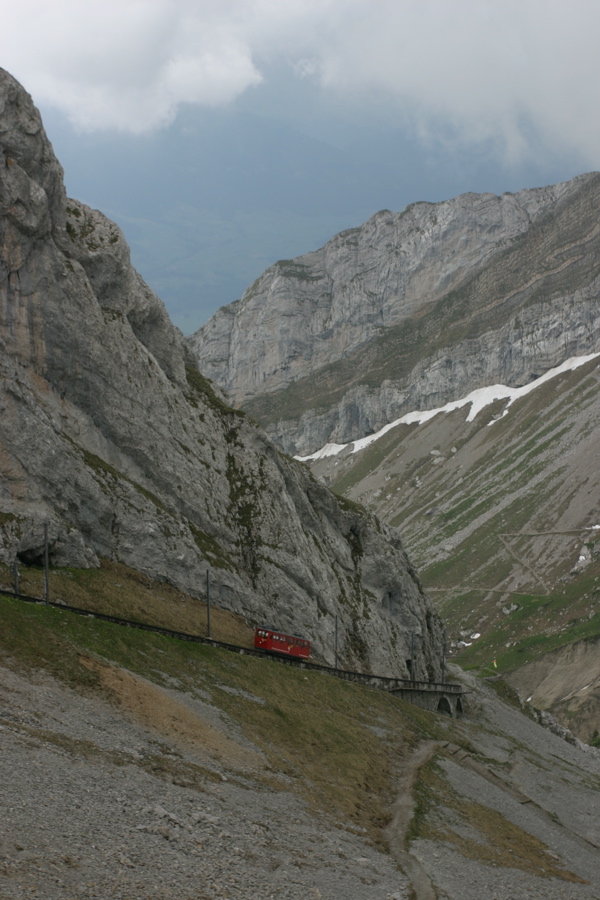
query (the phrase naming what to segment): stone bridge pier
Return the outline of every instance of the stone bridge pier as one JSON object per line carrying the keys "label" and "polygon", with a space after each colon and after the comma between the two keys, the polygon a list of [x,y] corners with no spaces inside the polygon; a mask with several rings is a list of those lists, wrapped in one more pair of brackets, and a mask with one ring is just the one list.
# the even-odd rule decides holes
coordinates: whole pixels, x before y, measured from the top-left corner
{"label": "stone bridge pier", "polygon": [[414,704],[428,710],[445,714],[456,717],[464,713],[464,693],[461,685],[449,684],[428,684],[421,682],[414,686],[406,685],[390,688],[390,692]]}

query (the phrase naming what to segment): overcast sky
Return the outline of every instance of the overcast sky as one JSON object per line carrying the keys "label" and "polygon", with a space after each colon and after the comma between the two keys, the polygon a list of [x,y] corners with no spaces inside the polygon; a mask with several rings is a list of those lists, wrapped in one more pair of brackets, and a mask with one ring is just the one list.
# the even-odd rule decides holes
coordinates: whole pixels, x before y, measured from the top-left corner
{"label": "overcast sky", "polygon": [[342,97],[359,93],[389,102],[399,117],[409,116],[424,132],[445,123],[460,128],[466,141],[501,137],[505,151],[515,155],[526,151],[528,129],[533,125],[550,143],[559,143],[580,156],[588,167],[597,167],[600,147],[598,36],[600,32],[600,4],[591,0],[348,0],[104,0],[100,3],[65,0],[22,0],[4,6],[0,43],[3,65],[25,83],[41,104],[57,104],[82,129],[114,128],[141,133],[168,126],[181,103],[221,106],[261,83],[273,62],[284,62],[297,74]]}
{"label": "overcast sky", "polygon": [[[571,175],[600,167],[600,67],[597,48],[600,31],[600,4],[591,0],[351,0],[104,0],[100,3],[65,0],[20,0],[3,6],[0,40],[0,63],[23,83],[45,115],[55,113],[53,142],[73,145],[94,136],[105,143],[144,138],[147,147],[170,133],[186,111],[251,111],[287,124],[339,147],[371,128],[399,131],[426,155],[442,148],[470,159],[482,154],[500,170]],[[76,186],[93,195],[93,172],[88,172],[89,188],[82,181]],[[69,187],[69,163],[62,158]]]}

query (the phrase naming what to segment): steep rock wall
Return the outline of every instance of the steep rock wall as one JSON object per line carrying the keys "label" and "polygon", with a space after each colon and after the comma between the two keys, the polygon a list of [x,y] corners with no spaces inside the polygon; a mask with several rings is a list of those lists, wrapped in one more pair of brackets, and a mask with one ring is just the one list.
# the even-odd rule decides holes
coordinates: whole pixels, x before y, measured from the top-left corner
{"label": "steep rock wall", "polygon": [[555,186],[499,196],[468,194],[440,204],[418,203],[399,214],[381,211],[360,228],[336,236],[319,251],[271,267],[236,303],[219,311],[192,339],[194,350],[208,374],[228,391],[234,402],[251,412],[289,453],[310,453],[328,441],[345,442],[363,436],[411,409],[427,409],[456,398],[474,388],[500,381],[515,385],[525,383],[570,355],[598,350],[600,231],[597,212],[600,192],[600,177],[593,173]]}
{"label": "steep rock wall", "polygon": [[[344,444],[380,430],[385,425],[411,411],[433,409],[466,395],[475,388],[499,383],[518,387],[526,384],[571,357],[600,351],[600,276],[588,286],[570,296],[536,304],[521,310],[505,324],[480,336],[440,350],[416,364],[405,380],[386,379],[378,386],[363,384],[350,387],[328,406],[309,409],[297,417],[282,417],[264,426],[266,431],[284,451],[293,455],[308,455],[329,442]],[[257,403],[255,408],[249,403],[249,409],[260,417],[261,406]]]}
{"label": "steep rock wall", "polygon": [[354,505],[342,505],[301,466],[281,455],[255,424],[229,407],[198,370],[188,347],[157,298],[130,265],[128,248],[118,228],[101,214],[65,197],[61,171],[30,97],[7,73],[0,69],[0,377],[0,560],[40,560],[44,522],[48,524],[51,560],[54,565],[95,566],[100,555],[117,560],[201,597],[207,568],[211,568],[213,601],[258,623],[265,622],[311,637],[317,656],[333,662],[333,631],[338,615],[343,663],[379,673],[407,675],[411,631],[420,635],[417,676],[439,678],[443,628],[403,550],[397,533]]}

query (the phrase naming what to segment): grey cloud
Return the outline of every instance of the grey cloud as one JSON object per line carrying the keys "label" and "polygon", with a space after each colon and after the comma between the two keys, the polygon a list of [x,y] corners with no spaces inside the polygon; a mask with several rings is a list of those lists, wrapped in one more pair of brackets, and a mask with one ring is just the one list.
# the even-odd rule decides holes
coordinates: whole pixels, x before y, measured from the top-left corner
{"label": "grey cloud", "polygon": [[180,104],[223,105],[260,82],[272,61],[287,62],[300,77],[317,79],[325,90],[361,100],[376,95],[424,134],[449,125],[466,142],[496,140],[508,159],[527,153],[527,135],[522,122],[535,130],[541,140],[580,156],[584,166],[599,166],[600,124],[596,111],[600,75],[595,44],[600,30],[600,7],[592,0],[506,0],[501,4],[493,0],[404,0],[220,0],[216,2],[184,0],[103,0],[102,4],[81,4],[79,0],[63,0],[52,5],[52,16],[45,0],[23,0],[3,13],[2,64],[20,79],[40,102],[60,106],[83,129],[115,128],[139,133],[162,127],[172,120]]}

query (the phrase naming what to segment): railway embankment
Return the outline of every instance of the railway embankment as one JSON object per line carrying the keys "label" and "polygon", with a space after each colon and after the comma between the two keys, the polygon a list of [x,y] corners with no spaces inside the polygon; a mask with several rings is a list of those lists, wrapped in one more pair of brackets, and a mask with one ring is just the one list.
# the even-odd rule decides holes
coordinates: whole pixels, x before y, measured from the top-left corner
{"label": "railway embankment", "polygon": [[[600,776],[598,755],[560,739],[500,700],[490,687],[467,675],[459,677],[470,693],[469,711],[460,719],[432,714],[389,693],[272,661],[71,613],[64,609],[6,599],[0,606],[0,740],[3,748],[2,795],[6,810],[0,826],[0,895],[9,898],[113,897],[254,900],[258,897],[396,900],[425,899],[427,889],[454,900],[480,900],[491,884],[498,900],[525,895],[542,900],[591,900],[596,896],[600,839],[597,816]],[[415,860],[423,880],[397,868],[398,852]],[[387,832],[399,801],[405,810],[401,832]]]}
{"label": "railway embankment", "polygon": [[238,654],[268,659],[286,665],[318,672],[356,684],[392,692],[410,702],[427,709],[451,715],[460,715],[464,712],[465,691],[460,684],[452,682],[427,682],[403,679],[363,672],[350,671],[338,666],[333,667],[297,658],[273,651],[224,642],[206,636],[202,636],[84,608],[69,605],[62,601],[53,601],[5,590],[6,595],[21,601],[59,609],[63,611],[124,627],[132,628],[156,634],[160,634],[176,640],[203,644]]}

